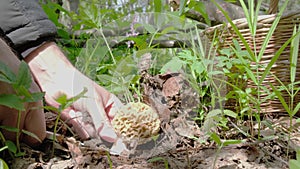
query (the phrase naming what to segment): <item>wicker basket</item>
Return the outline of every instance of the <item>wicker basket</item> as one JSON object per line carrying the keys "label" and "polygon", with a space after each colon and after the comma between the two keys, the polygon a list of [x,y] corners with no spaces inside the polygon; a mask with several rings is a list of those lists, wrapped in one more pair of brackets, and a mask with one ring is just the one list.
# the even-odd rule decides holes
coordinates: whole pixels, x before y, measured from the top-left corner
{"label": "wicker basket", "polygon": [[[292,35],[294,26],[300,24],[300,12],[296,12],[288,14],[282,16],[278,25],[275,31],[272,36],[270,41],[264,53],[260,64],[267,65],[278,50]],[[233,45],[232,41],[234,37],[240,44],[243,50],[246,50],[243,44],[236,34],[232,27],[228,24],[229,25],[220,25],[210,28],[205,31],[206,36],[212,41],[215,30],[217,32],[216,36],[218,39],[218,46],[217,53],[219,49],[229,48],[232,44]],[[289,45],[283,52],[271,69],[271,72],[282,81],[285,85],[290,84],[290,50]],[[276,17],[276,13],[271,15],[265,15],[259,16],[257,23],[257,30],[255,40],[257,53],[261,48],[261,46],[272,24]],[[284,108],[278,99],[274,98],[275,99],[269,99],[264,102],[260,105],[261,109],[261,112],[265,113],[276,112],[285,112]],[[244,17],[243,19],[233,20],[234,23],[242,34],[254,52],[253,45],[253,39],[250,32],[247,21]],[[263,86],[271,90],[270,83],[271,83],[275,86],[281,86],[278,82],[273,76],[269,75],[263,80]],[[236,101],[231,100],[226,102],[225,107],[227,108],[231,108],[236,105]],[[297,67],[296,74],[296,81],[300,81],[300,66]],[[253,87],[253,83],[250,79],[244,87],[250,88]],[[285,98],[287,102],[290,100],[288,93],[283,93],[283,97]],[[294,99],[297,104],[300,100],[300,93]],[[269,94],[262,93],[261,99],[267,98]],[[300,61],[300,57],[298,57],[298,65],[299,65]]]}

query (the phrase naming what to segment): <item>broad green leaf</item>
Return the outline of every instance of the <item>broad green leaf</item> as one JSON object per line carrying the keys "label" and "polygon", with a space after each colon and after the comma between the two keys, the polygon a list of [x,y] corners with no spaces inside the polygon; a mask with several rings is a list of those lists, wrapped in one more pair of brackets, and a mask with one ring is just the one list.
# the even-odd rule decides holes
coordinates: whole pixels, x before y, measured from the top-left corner
{"label": "broad green leaf", "polygon": [[9,168],[6,162],[1,158],[0,159],[0,168],[3,169],[9,169]]}
{"label": "broad green leaf", "polygon": [[298,159],[299,160],[295,160],[291,159],[293,160],[289,160],[289,168],[292,169],[299,169],[300,167],[300,160]]}
{"label": "broad green leaf", "polygon": [[52,106],[44,106],[44,110],[45,109],[49,111],[58,112],[58,109]]}
{"label": "broad green leaf", "polygon": [[30,97],[26,97],[26,98],[22,100],[25,102],[34,102],[38,101],[43,100],[43,98],[45,94],[46,93],[40,92],[36,92],[38,93],[32,93],[31,92]]}
{"label": "broad green leaf", "polygon": [[163,34],[163,35],[173,31],[176,29],[172,26],[168,26],[168,27],[162,30],[161,34]]}
{"label": "broad green leaf", "polygon": [[156,29],[152,26],[154,25],[148,24],[143,24],[144,27],[148,33],[152,34],[156,32]]}
{"label": "broad green leaf", "polygon": [[209,119],[207,118],[212,118],[216,116],[218,116],[223,113],[222,112],[220,109],[213,109],[215,110],[211,110],[207,115],[206,118]]}
{"label": "broad green leaf", "polygon": [[2,62],[0,62],[0,81],[2,81],[10,84],[14,82],[15,81],[16,77],[15,73],[5,64]]}
{"label": "broad green leaf", "polygon": [[32,79],[31,74],[29,70],[29,67],[25,61],[22,61],[19,68],[16,80],[16,85],[19,86],[23,86],[28,89],[30,88],[32,83]]}
{"label": "broad green leaf", "polygon": [[235,112],[234,112],[231,110],[225,109],[227,110],[224,110],[224,114],[231,117],[235,118],[239,115]]}
{"label": "broad green leaf", "polygon": [[179,71],[182,67],[184,63],[184,62],[179,59],[180,58],[175,57],[173,58],[162,67],[161,72],[162,73],[168,72],[169,71],[174,72]]}
{"label": "broad green leaf", "polygon": [[86,88],[84,88],[82,92],[81,92],[75,96],[67,100],[65,104],[64,102],[64,106],[63,109],[64,109],[70,106],[75,102],[81,98],[83,98],[85,93],[89,90]]}
{"label": "broad green leaf", "polygon": [[8,148],[8,150],[14,153],[15,155],[17,151],[17,147],[14,142],[10,141],[11,140],[7,140],[6,139],[5,144]]}
{"label": "broad green leaf", "polygon": [[18,128],[9,126],[0,126],[0,128],[6,130],[10,132],[18,132],[19,131]]}
{"label": "broad green leaf", "polygon": [[0,71],[0,81],[3,82],[10,84],[13,83],[8,77],[3,74],[2,75]]}
{"label": "broad green leaf", "polygon": [[218,146],[221,146],[222,144],[222,142],[220,138],[216,133],[212,133],[210,136],[212,140],[216,142]]}
{"label": "broad green leaf", "polygon": [[20,152],[20,151],[16,153],[15,156],[17,157],[21,157],[25,155],[27,153],[23,152]]}
{"label": "broad green leaf", "polygon": [[[13,94],[1,94],[0,97],[0,105],[3,105],[8,107],[11,108],[23,111],[24,109],[25,111],[24,104],[21,99],[21,98]],[[7,113],[9,113],[8,111]]]}
{"label": "broad green leaf", "polygon": [[205,70],[206,67],[199,61],[197,62],[193,62],[191,66],[192,71],[195,71],[196,73],[201,75],[201,74],[205,73],[206,69]]}
{"label": "broad green leaf", "polygon": [[57,98],[55,99],[58,103],[63,104],[65,104],[66,103],[68,99],[67,100],[67,95],[66,94],[62,94]]}
{"label": "broad green leaf", "polygon": [[125,39],[130,40],[131,40],[135,42],[135,46],[138,47],[139,50],[146,49],[148,45],[148,43],[144,40],[140,38],[134,37],[129,37]]}
{"label": "broad green leaf", "polygon": [[297,160],[300,160],[300,150],[296,150],[296,156]]}
{"label": "broad green leaf", "polygon": [[24,97],[24,99],[32,97],[31,96],[31,94],[28,90],[28,88],[22,85],[17,84],[13,84],[13,86],[18,96],[20,96]]}

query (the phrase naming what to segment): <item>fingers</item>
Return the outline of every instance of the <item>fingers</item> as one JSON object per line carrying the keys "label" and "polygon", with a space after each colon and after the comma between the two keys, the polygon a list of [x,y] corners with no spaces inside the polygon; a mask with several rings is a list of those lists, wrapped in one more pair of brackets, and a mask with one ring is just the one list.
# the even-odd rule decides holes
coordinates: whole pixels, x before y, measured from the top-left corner
{"label": "fingers", "polygon": [[[90,138],[90,136],[96,130],[91,126],[85,125],[81,119],[82,119],[82,113],[74,111],[71,106],[61,112],[61,119],[66,122],[69,126],[73,128],[74,132],[79,135],[80,138],[84,140]],[[46,94],[45,98],[46,102],[49,106],[53,106],[55,108],[59,108],[59,106],[60,104],[54,100],[55,99]],[[85,129],[88,128],[88,131]],[[57,113],[59,112],[54,112]]]}
{"label": "fingers", "polygon": [[40,102],[29,103],[28,108],[29,106],[29,110],[27,113],[25,118],[25,122],[24,129],[29,132],[33,134],[39,138],[39,140],[38,140],[31,136],[27,135],[23,135],[23,138],[24,142],[32,146],[35,146],[39,144],[46,136],[46,130],[45,117],[43,109],[42,110],[43,105],[42,101],[38,101]]}
{"label": "fingers", "polygon": [[[1,125],[5,127],[8,126],[8,127],[12,127],[16,128],[17,127],[18,111],[15,109],[9,108],[5,106],[0,106],[0,113]],[[11,132],[5,129],[4,129],[0,132],[2,132],[6,140],[9,140],[16,141],[16,132]],[[23,127],[24,117],[24,115],[21,117],[20,126],[21,127]],[[20,112],[23,114],[25,113],[24,112]]]}
{"label": "fingers", "polygon": [[98,137],[100,137],[109,142],[113,141],[116,139],[116,135],[110,123],[110,121],[104,109],[104,107],[102,103],[98,97],[100,96],[96,95],[94,96],[96,97],[91,97],[90,95],[85,98],[82,98],[78,101],[74,103],[74,109],[83,112],[83,118],[87,125],[88,123],[93,124],[95,131],[94,135],[92,137],[100,138]]}
{"label": "fingers", "polygon": [[[82,98],[73,104],[73,108],[76,110],[83,112],[83,118],[85,118],[87,123],[92,123],[94,127],[96,132],[94,136],[93,137],[105,139],[103,140],[110,142],[114,142],[117,138],[117,136],[110,122],[111,120],[109,116],[105,110],[109,110],[110,111],[115,107],[112,98],[110,102],[106,102],[110,105],[104,106],[101,93],[98,93],[96,88],[93,93],[92,89],[86,93],[86,97]],[[105,99],[109,100],[109,97]],[[110,97],[111,95],[107,96]]]}
{"label": "fingers", "polygon": [[107,103],[106,102],[105,111],[110,121],[113,119],[118,109],[119,109],[124,106],[122,102],[113,94],[111,94],[109,99]]}

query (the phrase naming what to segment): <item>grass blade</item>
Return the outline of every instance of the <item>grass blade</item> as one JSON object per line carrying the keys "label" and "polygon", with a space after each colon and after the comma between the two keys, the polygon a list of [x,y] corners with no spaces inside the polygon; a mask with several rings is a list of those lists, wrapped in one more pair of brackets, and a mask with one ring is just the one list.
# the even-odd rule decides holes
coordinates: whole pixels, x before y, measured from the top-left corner
{"label": "grass blade", "polygon": [[[291,82],[294,83],[295,81],[296,73],[297,63],[299,47],[299,34],[292,40],[291,45],[291,49],[290,53],[291,51],[290,66],[290,73],[291,71],[290,76]],[[298,32],[299,32],[300,28],[300,27],[298,27],[298,31],[297,30],[297,26],[296,24],[294,28],[293,35],[294,35]]]}
{"label": "grass blade", "polygon": [[271,82],[270,85],[273,90],[275,94],[278,98],[286,111],[286,113],[287,111],[289,115],[292,115],[292,111],[291,113],[290,109],[288,105],[282,96],[282,93],[281,95],[280,91],[277,90],[272,84]]}

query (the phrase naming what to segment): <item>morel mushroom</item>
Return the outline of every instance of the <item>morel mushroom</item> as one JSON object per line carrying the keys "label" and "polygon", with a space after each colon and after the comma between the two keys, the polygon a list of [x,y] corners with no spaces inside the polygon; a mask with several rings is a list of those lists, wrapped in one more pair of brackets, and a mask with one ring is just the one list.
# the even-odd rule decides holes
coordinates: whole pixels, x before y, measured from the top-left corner
{"label": "morel mushroom", "polygon": [[153,136],[157,135],[160,129],[160,126],[161,122],[157,113],[149,106],[145,104],[140,102],[135,102],[137,103],[130,102],[120,109],[116,114],[116,115],[112,121],[112,124],[116,132],[125,142],[136,141],[140,144],[142,144],[150,140]]}

